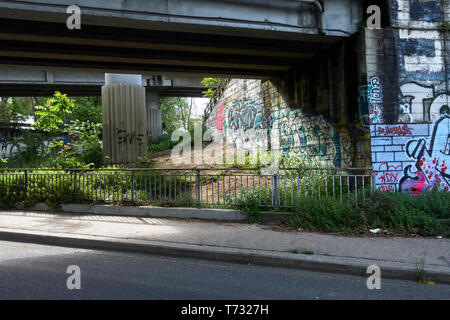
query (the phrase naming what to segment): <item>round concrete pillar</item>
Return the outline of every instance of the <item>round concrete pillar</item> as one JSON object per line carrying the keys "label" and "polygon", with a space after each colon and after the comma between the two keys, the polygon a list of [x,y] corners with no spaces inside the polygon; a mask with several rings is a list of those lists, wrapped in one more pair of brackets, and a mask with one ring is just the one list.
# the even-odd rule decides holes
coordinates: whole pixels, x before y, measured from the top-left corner
{"label": "round concrete pillar", "polygon": [[146,100],[147,118],[148,132],[148,136],[153,138],[162,135],[162,120],[160,106],[160,100],[159,91],[150,87],[146,87]]}
{"label": "round concrete pillar", "polygon": [[147,116],[145,96],[145,90],[142,84],[142,80],[141,75],[105,74],[105,86],[102,87],[102,105],[103,127],[103,158],[105,164],[112,164],[135,163],[139,157],[145,157],[147,150]]}

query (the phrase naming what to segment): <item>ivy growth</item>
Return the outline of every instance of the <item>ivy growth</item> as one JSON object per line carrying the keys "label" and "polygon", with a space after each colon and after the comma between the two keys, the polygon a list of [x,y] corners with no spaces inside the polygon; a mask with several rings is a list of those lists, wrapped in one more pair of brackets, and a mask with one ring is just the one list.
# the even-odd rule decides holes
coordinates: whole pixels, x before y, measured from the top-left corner
{"label": "ivy growth", "polygon": [[441,32],[445,32],[450,31],[450,22],[445,22],[440,25],[439,26],[439,31]]}

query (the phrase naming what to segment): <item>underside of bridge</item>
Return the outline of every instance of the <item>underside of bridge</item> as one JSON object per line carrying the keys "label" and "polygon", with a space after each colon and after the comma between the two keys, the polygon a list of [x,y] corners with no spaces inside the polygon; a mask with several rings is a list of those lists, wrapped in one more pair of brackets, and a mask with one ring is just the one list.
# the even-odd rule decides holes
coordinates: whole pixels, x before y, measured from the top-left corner
{"label": "underside of bridge", "polygon": [[[56,84],[51,85],[41,84],[17,84],[0,83],[0,96],[5,97],[48,97],[53,95],[56,90],[68,94],[68,96],[101,96],[101,88],[103,84],[92,85]],[[158,91],[161,98],[168,97],[203,97],[203,91],[205,91],[205,87],[200,86],[194,87],[170,87],[164,88]]]}
{"label": "underside of bridge", "polygon": [[101,86],[96,87],[87,85],[85,86],[79,85],[75,86],[53,85],[19,84],[0,84],[0,96],[7,97],[48,97],[53,95],[55,91],[66,93],[70,96],[101,96]]}
{"label": "underside of bridge", "polygon": [[306,60],[327,49],[342,38],[333,36],[303,35],[301,40],[282,40],[197,33],[191,33],[83,25],[81,30],[68,30],[64,24],[10,19],[0,19],[0,64],[75,68],[79,70],[101,70],[112,72],[168,74],[179,73],[186,74],[219,75],[233,77],[248,77],[267,78],[279,76],[291,68],[304,64]]}
{"label": "underside of bridge", "polygon": [[[53,95],[56,90],[67,94],[70,96],[101,96],[101,88],[105,83],[91,84],[79,84],[57,83],[53,84],[31,83],[18,83],[6,82],[2,83],[0,80],[0,97],[48,97]],[[161,98],[168,97],[203,97],[203,92],[207,89],[199,83],[197,86],[169,86],[161,88],[158,92]]]}
{"label": "underside of bridge", "polygon": [[[37,67],[80,72],[94,71],[98,72],[158,75],[172,78],[193,76],[255,79],[272,82],[275,93],[271,102],[264,102],[269,113],[278,108],[285,107],[320,113],[337,121],[352,122],[356,108],[351,98],[357,90],[360,73],[355,67],[352,72],[346,73],[358,55],[351,49],[358,40],[350,35],[358,31],[356,24],[363,17],[361,1],[352,0],[330,0],[326,2],[303,0],[258,1],[246,0],[222,1],[137,1],[119,3],[102,1],[81,1],[82,15],[81,29],[69,30],[66,25],[68,1],[23,1],[19,3],[12,1],[0,1],[0,31],[0,64],[7,66]],[[158,95],[177,95],[176,88],[158,88]],[[244,94],[233,98],[244,102],[251,90],[244,90]],[[147,101],[157,101],[155,93],[147,91]],[[111,137],[115,138],[115,131],[121,128],[111,128]],[[14,83],[4,89],[14,91]],[[158,109],[147,105],[148,112]],[[280,97],[284,103],[277,103],[275,97]],[[150,127],[147,131],[147,137],[152,135]],[[50,84],[42,90],[53,89]],[[77,88],[82,92],[85,88],[81,86]],[[184,94],[181,86],[178,93]],[[62,83],[59,90],[65,90]]]}

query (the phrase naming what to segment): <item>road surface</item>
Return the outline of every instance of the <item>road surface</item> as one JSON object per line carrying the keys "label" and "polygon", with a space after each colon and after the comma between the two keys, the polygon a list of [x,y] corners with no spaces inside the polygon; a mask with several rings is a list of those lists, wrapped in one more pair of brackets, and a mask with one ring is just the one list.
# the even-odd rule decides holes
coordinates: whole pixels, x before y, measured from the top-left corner
{"label": "road surface", "polygon": [[[272,299],[280,300],[317,299],[450,299],[450,285],[424,285],[410,281],[381,279],[381,290],[368,290],[366,284],[367,279],[362,277],[314,272],[291,269],[240,264],[133,253],[90,250],[13,242],[0,241],[0,299],[179,299],[183,300],[224,299],[228,300],[247,299],[255,300]],[[69,290],[67,286],[68,278],[74,275],[74,270],[67,274],[67,267],[77,265],[80,271],[79,283],[80,289]],[[77,283],[73,277],[69,282],[73,285]]]}

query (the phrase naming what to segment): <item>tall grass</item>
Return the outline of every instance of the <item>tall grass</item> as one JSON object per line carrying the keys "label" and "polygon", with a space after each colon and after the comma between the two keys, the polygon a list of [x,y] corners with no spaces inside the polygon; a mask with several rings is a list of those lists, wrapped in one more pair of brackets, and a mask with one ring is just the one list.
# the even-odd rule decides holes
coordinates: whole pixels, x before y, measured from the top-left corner
{"label": "tall grass", "polygon": [[420,231],[447,236],[450,236],[450,226],[440,219],[449,219],[450,194],[446,192],[433,191],[416,196],[398,193],[386,193],[376,192],[369,197],[368,201],[364,202],[359,208],[350,203],[342,202],[338,198],[318,199],[311,199],[300,204],[292,215],[285,220],[286,225],[295,228],[306,228],[313,231],[344,232],[349,232],[353,233],[376,228],[386,229],[398,234],[408,234]]}

